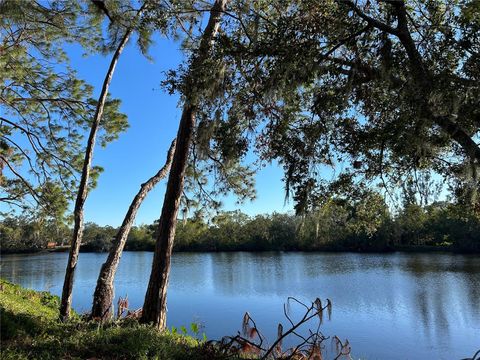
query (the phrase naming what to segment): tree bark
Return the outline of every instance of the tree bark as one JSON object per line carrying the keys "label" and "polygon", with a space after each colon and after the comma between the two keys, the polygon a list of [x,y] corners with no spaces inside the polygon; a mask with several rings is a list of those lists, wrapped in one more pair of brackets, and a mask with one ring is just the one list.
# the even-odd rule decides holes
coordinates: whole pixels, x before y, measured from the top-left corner
{"label": "tree bark", "polygon": [[152,323],[162,331],[166,326],[166,299],[170,270],[171,256],[176,227],[177,217],[184,184],[184,179],[193,132],[195,124],[196,93],[205,90],[202,80],[195,77],[207,59],[214,39],[219,29],[221,16],[226,4],[227,0],[216,0],[210,12],[210,18],[202,36],[199,48],[196,57],[193,59],[189,75],[193,85],[189,87],[189,93],[184,94],[186,99],[184,105],[177,135],[177,144],[169,177],[160,219],[158,233],[150,278],[140,321],[144,323]]}
{"label": "tree bark", "polygon": [[[81,177],[74,210],[74,227],[66,270],[62,293],[60,309],[60,320],[64,321],[69,318],[71,309],[74,275],[78,259],[79,251],[83,234],[83,229],[84,213],[83,215],[84,204],[88,195],[88,183],[90,178],[90,174],[96,137],[104,110],[109,88],[118,60],[128,41],[133,30],[133,27],[129,27],[126,31],[112,58],[106,75],[104,80],[95,113],[90,130],[86,149]],[[141,9],[137,15],[137,17],[141,14]]]}
{"label": "tree bark", "polygon": [[169,277],[171,256],[179,206],[184,183],[184,176],[188,158],[188,154],[195,121],[192,107],[186,106],[183,110],[182,116],[177,137],[177,144],[171,170],[169,176],[167,187],[159,223],[159,234],[156,243],[151,273],[142,313],[141,322],[148,323],[152,322],[159,328],[164,330],[166,322],[166,293]]}
{"label": "tree bark", "polygon": [[134,198],[117,233],[106,261],[102,266],[99,275],[93,299],[93,304],[91,313],[91,317],[98,319],[103,322],[109,319],[113,313],[112,303],[114,298],[114,279],[125,244],[139,208],[148,193],[154,188],[156,184],[166,176],[171,166],[175,149],[176,140],[174,140],[169,148],[165,165],[153,176],[146,182],[141,185],[140,189]]}
{"label": "tree bark", "polygon": [[475,159],[478,165],[480,163],[480,146],[473,140],[471,136],[454,121],[448,116],[433,116],[434,120],[437,125],[461,146],[467,155],[471,159]]}

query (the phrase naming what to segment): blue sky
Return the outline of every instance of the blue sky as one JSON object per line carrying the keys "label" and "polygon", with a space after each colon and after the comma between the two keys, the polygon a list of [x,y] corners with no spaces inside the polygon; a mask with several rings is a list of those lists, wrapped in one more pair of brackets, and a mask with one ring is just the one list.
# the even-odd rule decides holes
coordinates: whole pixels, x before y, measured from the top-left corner
{"label": "blue sky", "polygon": [[[130,42],[119,60],[110,89],[111,96],[122,100],[121,110],[129,117],[130,128],[106,148],[96,147],[94,157],[94,164],[102,166],[104,170],[99,179],[97,188],[90,193],[85,209],[85,219],[103,225],[119,226],[132,199],[141,184],[154,174],[164,164],[166,152],[176,132],[181,113],[178,102],[178,97],[169,95],[160,88],[160,82],[163,78],[163,72],[177,66],[183,59],[179,43],[164,39],[157,39],[150,51],[153,62],[141,55],[134,41]],[[223,200],[225,210],[239,209],[251,215],[276,211],[283,212],[293,209],[291,203],[284,206],[284,189],[282,181],[282,170],[276,165],[270,165],[260,171],[256,177],[257,200],[239,206],[235,204],[235,197],[228,197]],[[110,58],[98,55],[83,57],[79,48],[73,48],[69,51],[72,67],[77,70],[80,77],[95,87],[95,94],[98,95]],[[165,185],[164,180],[149,194],[138,213],[136,224],[150,223],[159,217],[163,200]]]}

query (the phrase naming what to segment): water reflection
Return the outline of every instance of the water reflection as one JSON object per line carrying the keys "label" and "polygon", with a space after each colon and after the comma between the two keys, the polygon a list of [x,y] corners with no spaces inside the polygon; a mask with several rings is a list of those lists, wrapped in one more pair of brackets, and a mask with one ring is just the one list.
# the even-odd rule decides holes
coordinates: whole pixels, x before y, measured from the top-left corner
{"label": "water reflection", "polygon": [[[174,254],[168,303],[170,325],[187,325],[193,320],[203,324],[209,337],[216,338],[226,334],[234,334],[239,329],[243,312],[248,310],[267,334],[274,336],[276,325],[282,318],[282,304],[289,295],[307,301],[319,297],[332,299],[334,305],[333,320],[324,324],[324,333],[349,338],[356,356],[371,359],[452,359],[466,357],[480,347],[480,259],[473,256],[446,254],[345,254],[283,253],[253,253]],[[28,287],[60,294],[68,254],[60,253],[29,255],[10,255],[1,257],[1,276]],[[123,255],[116,282],[116,295],[128,296],[132,307],[141,307],[151,267],[152,253],[136,252]],[[74,289],[74,307],[81,312],[90,308],[97,274],[106,254],[81,254]]]}

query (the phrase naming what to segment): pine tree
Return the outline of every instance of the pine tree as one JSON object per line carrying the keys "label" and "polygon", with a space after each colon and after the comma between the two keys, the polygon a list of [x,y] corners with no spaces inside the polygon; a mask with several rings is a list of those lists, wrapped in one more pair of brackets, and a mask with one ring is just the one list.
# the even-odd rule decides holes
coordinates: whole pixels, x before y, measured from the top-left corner
{"label": "pine tree", "polygon": [[211,48],[219,30],[222,13],[225,9],[226,0],[216,0],[210,12],[210,17],[207,25],[202,35],[198,49],[194,54],[191,60],[189,72],[186,81],[184,96],[184,105],[177,135],[177,142],[161,214],[151,273],[143,307],[141,321],[145,323],[152,323],[162,331],[166,326],[166,299],[170,268],[171,256],[179,207],[184,185],[184,181],[190,147],[195,124],[195,119],[198,103],[198,95],[208,90],[208,83],[203,75],[206,71]]}

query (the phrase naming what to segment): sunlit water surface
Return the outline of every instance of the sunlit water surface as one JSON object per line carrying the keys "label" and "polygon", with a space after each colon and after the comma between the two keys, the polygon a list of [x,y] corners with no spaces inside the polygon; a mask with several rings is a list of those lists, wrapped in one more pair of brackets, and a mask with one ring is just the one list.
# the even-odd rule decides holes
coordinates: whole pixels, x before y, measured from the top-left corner
{"label": "sunlit water surface", "polygon": [[[480,348],[480,257],[449,254],[403,254],[291,253],[272,252],[268,253],[174,253],[168,299],[168,326],[187,326],[194,321],[200,324],[209,339],[217,339],[225,335],[235,335],[240,328],[244,312],[249,311],[259,327],[272,341],[279,321],[287,327],[283,312],[283,304],[290,295],[306,302],[313,301],[316,297],[333,299],[333,317],[322,325],[324,335],[337,335],[351,342],[353,359],[461,359],[471,355]],[[60,296],[67,257],[67,253],[43,253],[32,255],[5,255],[1,257],[1,277],[35,290],[48,290]],[[141,308],[151,267],[152,252],[125,252],[115,282],[117,296],[128,296],[131,308]],[[79,312],[86,312],[90,309],[93,292],[100,266],[105,258],[106,254],[82,253],[77,268],[72,306]],[[301,309],[292,307],[293,316],[301,316]]]}

